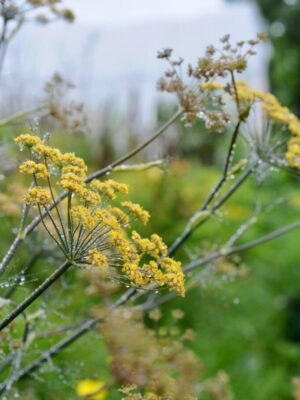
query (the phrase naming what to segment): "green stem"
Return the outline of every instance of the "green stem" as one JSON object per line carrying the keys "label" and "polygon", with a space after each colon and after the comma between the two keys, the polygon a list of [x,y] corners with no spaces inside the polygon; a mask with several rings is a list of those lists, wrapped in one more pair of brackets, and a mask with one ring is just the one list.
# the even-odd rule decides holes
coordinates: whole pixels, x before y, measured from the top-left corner
{"label": "green stem", "polygon": [[35,112],[43,109],[48,107],[48,105],[46,104],[42,104],[26,110],[25,110],[8,117],[1,120],[0,121],[0,127],[15,123],[16,122],[23,119],[29,115]]}
{"label": "green stem", "polygon": [[38,298],[41,294],[55,282],[68,268],[72,265],[70,261],[66,261],[51,275],[37,288],[19,305],[6,317],[0,322],[0,332],[13,321]]}

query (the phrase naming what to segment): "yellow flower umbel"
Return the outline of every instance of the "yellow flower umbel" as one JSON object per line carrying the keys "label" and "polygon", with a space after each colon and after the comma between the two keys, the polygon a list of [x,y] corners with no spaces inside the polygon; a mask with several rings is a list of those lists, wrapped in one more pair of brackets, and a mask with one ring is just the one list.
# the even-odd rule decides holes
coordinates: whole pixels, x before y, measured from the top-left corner
{"label": "yellow flower umbel", "polygon": [[[269,93],[254,90],[243,81],[236,81],[236,87],[237,95],[240,105],[242,106],[241,113],[246,113],[246,117],[247,117],[251,108],[254,104],[258,104],[263,111],[267,120],[274,125],[281,127],[285,131],[289,132],[292,136],[287,142],[287,151],[285,156],[289,166],[295,168],[300,169],[300,119],[286,107],[282,106],[275,96]],[[223,85],[216,82],[209,82],[203,89],[212,90],[221,89]]]}
{"label": "yellow flower umbel", "polygon": [[285,127],[295,136],[300,136],[300,122],[299,118],[290,111],[287,107],[283,107],[279,102],[275,96],[269,93],[254,90],[243,81],[237,81],[237,90],[240,101],[247,103],[250,105],[254,103],[259,103],[261,107],[265,114],[266,118],[276,124],[281,125]]}
{"label": "yellow flower umbel", "polygon": [[[148,238],[143,238],[135,231],[131,231],[131,222],[139,222],[146,226],[151,215],[139,205],[128,201],[121,201],[121,207],[113,203],[118,196],[128,195],[128,186],[112,179],[102,181],[94,180],[90,183],[86,183],[87,168],[83,160],[72,153],[63,153],[59,150],[47,145],[37,136],[25,134],[19,136],[15,141],[19,146],[29,149],[31,158],[20,166],[20,172],[33,176],[33,185],[25,196],[23,201],[29,206],[33,205],[37,207],[45,227],[67,259],[75,265],[82,267],[89,265],[100,269],[105,272],[104,276],[118,279],[122,274],[133,287],[142,287],[149,284],[165,285],[180,295],[184,297],[184,275],[179,262],[167,257],[168,252],[167,247],[159,235],[153,234]],[[63,189],[66,200],[66,207],[61,207],[53,203],[57,189]],[[41,180],[46,181],[46,186],[39,185]],[[49,223],[45,225],[46,216]]]}

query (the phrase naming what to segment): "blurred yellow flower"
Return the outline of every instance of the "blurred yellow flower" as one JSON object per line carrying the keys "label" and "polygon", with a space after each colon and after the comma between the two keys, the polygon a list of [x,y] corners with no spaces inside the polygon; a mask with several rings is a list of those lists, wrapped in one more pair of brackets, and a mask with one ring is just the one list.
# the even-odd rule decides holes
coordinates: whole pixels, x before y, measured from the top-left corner
{"label": "blurred yellow flower", "polygon": [[106,390],[103,390],[105,384],[103,381],[97,380],[86,379],[79,382],[76,388],[76,392],[77,396],[82,397],[86,397],[91,400],[102,400],[106,399],[107,395],[108,394]]}

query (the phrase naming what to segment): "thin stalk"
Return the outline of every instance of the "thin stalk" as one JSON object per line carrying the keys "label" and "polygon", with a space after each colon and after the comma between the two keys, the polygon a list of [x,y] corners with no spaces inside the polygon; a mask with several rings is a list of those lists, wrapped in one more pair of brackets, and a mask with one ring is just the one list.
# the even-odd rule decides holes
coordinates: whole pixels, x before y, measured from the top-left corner
{"label": "thin stalk", "polygon": [[174,255],[175,253],[182,244],[201,226],[208,220],[210,216],[214,214],[235,192],[242,184],[251,174],[254,168],[248,168],[240,177],[230,188],[221,198],[211,209],[209,214],[204,218],[197,223],[193,225],[190,223],[195,215],[206,210],[202,209],[196,213],[190,220],[181,236],[179,236],[169,248],[169,256]]}
{"label": "thin stalk", "polygon": [[84,233],[85,229],[83,226],[84,225],[80,225],[79,231],[76,242],[74,248],[76,250],[74,256],[74,258],[76,258],[78,253],[79,253],[80,249],[79,243],[80,243],[81,238]]}
{"label": "thin stalk", "polygon": [[165,161],[163,160],[156,160],[158,161],[153,161],[146,163],[142,163],[130,165],[125,165],[117,166],[113,168],[112,169],[113,172],[128,172],[135,171],[133,172],[144,171],[153,168],[162,168],[165,163]]}
{"label": "thin stalk", "polygon": [[[58,236],[60,240],[61,244],[57,241],[53,234],[51,233],[46,224],[44,220],[44,218],[39,204],[38,207],[38,208],[42,223],[44,227],[48,234],[60,249],[63,253],[65,255],[67,255],[67,251],[65,247],[65,245],[62,241],[60,237],[60,233],[58,231]],[[52,214],[48,213],[49,218],[51,219],[50,215]]]}
{"label": "thin stalk", "polygon": [[87,178],[86,182],[89,182],[111,171],[114,167],[118,166],[123,163],[130,159],[144,149],[154,141],[165,132],[168,127],[169,127],[183,114],[184,110],[180,107],[175,114],[163,125],[148,139],[140,145],[117,160],[108,166],[92,174]]}
{"label": "thin stalk", "polygon": [[0,275],[5,272],[6,268],[9,264],[11,260],[15,254],[18,248],[22,243],[24,241],[24,237],[22,236],[17,235],[14,240],[7,252],[3,258],[0,265]]}
{"label": "thin stalk", "polygon": [[[37,204],[39,212],[40,217],[42,218],[42,222],[44,227],[49,235],[55,242],[64,254],[67,255],[68,253],[68,248],[61,236],[61,234],[52,216],[50,210],[49,212],[45,206],[45,210],[58,236],[58,240],[60,241],[61,245],[59,243],[49,230],[44,220],[40,205],[38,204]],[[34,173],[33,177],[35,185],[38,186],[38,181],[36,176]]]}
{"label": "thin stalk", "polygon": [[174,254],[181,245],[190,237],[192,233],[202,225],[208,218],[203,220],[191,227],[189,227],[191,221],[195,215],[207,210],[208,206],[218,193],[221,188],[226,181],[232,158],[237,138],[238,137],[241,120],[239,119],[237,123],[233,133],[231,139],[224,165],[221,179],[220,179],[196,214],[194,214],[186,226],[181,236],[178,237],[172,245],[169,250],[170,255]]}
{"label": "thin stalk", "polygon": [[24,110],[6,118],[0,120],[0,127],[15,123],[16,122],[35,112],[43,109],[48,107],[48,105],[46,104],[42,104],[26,110]]}
{"label": "thin stalk", "polygon": [[233,87],[234,89],[236,101],[237,109],[240,120],[241,118],[241,111],[240,102],[238,94],[237,87],[235,79],[234,72],[232,71],[230,71],[231,78]]}
{"label": "thin stalk", "polygon": [[68,203],[67,207],[68,225],[68,230],[70,246],[70,252],[72,258],[73,252],[73,245],[72,228],[72,220],[71,216],[72,198],[72,194],[70,190],[68,193]]}
{"label": "thin stalk", "polygon": [[280,228],[268,234],[264,235],[257,239],[249,242],[242,245],[233,247],[224,251],[221,250],[206,257],[192,262],[186,265],[183,270],[186,274],[187,273],[193,270],[197,267],[203,265],[216,259],[229,256],[245,251],[262,244],[275,239],[288,233],[300,228],[300,221],[296,222],[285,227]]}
{"label": "thin stalk", "polygon": [[29,205],[25,204],[22,209],[22,211],[20,223],[18,231],[18,236],[22,237],[24,230],[24,228],[27,216],[28,216],[29,210],[30,209]]}
{"label": "thin stalk", "polygon": [[13,321],[38,298],[41,294],[55,282],[72,264],[70,261],[66,261],[51,275],[37,288],[20,304],[6,317],[0,322],[0,332]]}
{"label": "thin stalk", "polygon": [[3,297],[7,299],[11,297],[17,288],[19,283],[21,282],[21,277],[23,276],[30,271],[30,270],[35,264],[40,257],[41,256],[41,252],[40,251],[35,254],[34,254],[25,267],[19,275],[14,284],[6,293]]}
{"label": "thin stalk", "polygon": [[[108,233],[113,229],[110,228],[106,228],[106,230],[102,230],[105,229],[105,225],[101,225],[102,224],[101,222],[97,224],[97,225],[93,230],[87,233],[85,237],[83,237],[81,242],[78,245],[78,250],[76,254],[76,256],[79,252],[83,252],[86,251],[87,247],[89,247],[96,243],[101,237]],[[100,226],[100,230],[98,229],[99,227]]]}
{"label": "thin stalk", "polygon": [[240,177],[230,188],[214,205],[212,208],[211,212],[213,213],[220,208],[243,183],[251,174],[253,171],[253,169],[254,167],[247,169]]}
{"label": "thin stalk", "polygon": [[[57,214],[62,230],[65,239],[65,241],[67,237],[63,220],[63,213],[61,214],[58,207],[58,204],[55,203],[55,199],[52,187],[50,178],[48,177],[47,176],[47,181],[51,196],[52,200],[52,201],[55,205],[55,207]],[[47,168],[49,170],[46,158],[46,156],[44,160]],[[67,242],[66,243],[67,245]]]}
{"label": "thin stalk", "polygon": [[239,129],[241,124],[241,120],[238,120],[237,124],[232,135],[230,143],[225,162],[221,179],[219,181],[207,198],[201,208],[201,210],[206,210],[211,201],[212,201],[221,188],[225,182],[227,178],[227,174],[229,169],[233,154],[236,141],[239,133]]}
{"label": "thin stalk", "polygon": [[56,232],[61,243],[65,250],[65,253],[68,254],[69,248],[68,249],[68,244],[65,237],[65,241],[62,237],[62,235],[53,218],[51,212],[49,212],[46,208],[47,215],[51,221],[54,228]]}

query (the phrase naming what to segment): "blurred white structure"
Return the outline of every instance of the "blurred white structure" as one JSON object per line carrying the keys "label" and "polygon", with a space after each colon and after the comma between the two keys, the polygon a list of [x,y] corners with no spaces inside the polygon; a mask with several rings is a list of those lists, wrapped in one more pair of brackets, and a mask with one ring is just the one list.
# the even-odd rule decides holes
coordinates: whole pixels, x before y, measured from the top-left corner
{"label": "blurred white structure", "polygon": [[[8,51],[1,83],[1,114],[6,113],[8,106],[13,112],[24,106],[28,106],[28,97],[33,105],[42,95],[42,87],[56,70],[77,85],[77,95],[80,100],[85,102],[90,110],[99,110],[101,102],[112,99],[116,107],[125,110],[129,103],[128,99],[135,94],[139,104],[138,114],[145,124],[153,119],[154,105],[160,95],[156,91],[156,82],[166,67],[163,61],[155,59],[157,51],[165,47],[173,47],[175,55],[182,56],[188,64],[195,62],[208,44],[217,44],[220,37],[227,33],[231,34],[233,40],[251,39],[263,28],[257,8],[253,4],[229,4],[219,0],[141,0],[67,0],[66,3],[77,13],[77,20],[71,25],[59,22],[47,26],[27,25],[15,39]],[[261,49],[256,57],[252,58],[246,79],[257,89],[265,89],[267,85],[267,69],[268,59],[265,49]]]}

